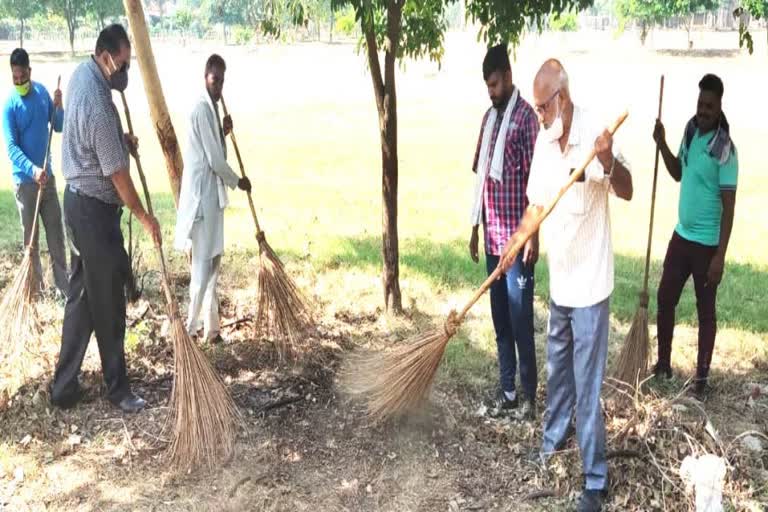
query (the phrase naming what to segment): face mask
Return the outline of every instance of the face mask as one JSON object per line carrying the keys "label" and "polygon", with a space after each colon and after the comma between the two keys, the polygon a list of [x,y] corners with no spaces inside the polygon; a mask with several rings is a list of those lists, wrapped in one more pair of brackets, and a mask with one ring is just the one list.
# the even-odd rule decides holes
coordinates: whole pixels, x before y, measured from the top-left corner
{"label": "face mask", "polygon": [[561,112],[558,101],[558,112],[555,119],[552,123],[549,128],[542,128],[542,132],[547,139],[551,142],[557,141],[563,136],[564,130]]}
{"label": "face mask", "polygon": [[28,80],[22,84],[18,85],[15,85],[16,91],[22,96],[26,96],[29,92],[31,88],[31,82]]}
{"label": "face mask", "polygon": [[128,84],[128,66],[126,63],[120,68],[118,70],[111,55],[107,54],[109,58],[112,68],[116,70],[110,75],[109,80],[108,80],[111,88],[120,92],[124,92]]}
{"label": "face mask", "polygon": [[123,68],[120,70],[115,72],[111,75],[109,80],[111,88],[120,92],[124,92],[127,87],[128,83],[128,74],[127,69]]}

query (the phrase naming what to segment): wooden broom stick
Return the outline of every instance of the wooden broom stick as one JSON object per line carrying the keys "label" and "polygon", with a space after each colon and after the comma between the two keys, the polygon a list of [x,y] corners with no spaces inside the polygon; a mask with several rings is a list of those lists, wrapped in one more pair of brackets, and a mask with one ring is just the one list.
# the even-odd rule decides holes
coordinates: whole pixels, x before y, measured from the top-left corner
{"label": "wooden broom stick", "polygon": [[[239,165],[242,177],[247,178],[243,162],[233,129],[229,134],[233,144]],[[256,227],[257,237],[263,232],[260,227],[250,189],[247,194],[250,209]],[[225,117],[229,115],[223,95],[221,97],[221,101]]]}

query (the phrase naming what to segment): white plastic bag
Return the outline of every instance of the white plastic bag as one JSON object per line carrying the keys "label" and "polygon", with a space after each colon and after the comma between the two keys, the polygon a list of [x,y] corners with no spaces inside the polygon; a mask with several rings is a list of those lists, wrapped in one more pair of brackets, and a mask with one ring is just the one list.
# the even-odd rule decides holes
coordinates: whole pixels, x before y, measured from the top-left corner
{"label": "white plastic bag", "polygon": [[711,454],[706,454],[700,457],[687,456],[683,461],[680,468],[680,475],[685,483],[688,492],[695,491],[695,502],[696,512],[723,512],[722,499],[722,492],[726,468],[724,459]]}

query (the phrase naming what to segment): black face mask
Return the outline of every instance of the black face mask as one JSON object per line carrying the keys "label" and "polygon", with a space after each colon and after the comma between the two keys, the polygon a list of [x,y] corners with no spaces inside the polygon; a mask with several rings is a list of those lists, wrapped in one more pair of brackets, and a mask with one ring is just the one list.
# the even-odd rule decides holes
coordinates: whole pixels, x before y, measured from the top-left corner
{"label": "black face mask", "polygon": [[110,76],[109,82],[111,88],[120,92],[124,92],[127,87],[128,83],[128,68],[125,63],[119,70],[115,72]]}

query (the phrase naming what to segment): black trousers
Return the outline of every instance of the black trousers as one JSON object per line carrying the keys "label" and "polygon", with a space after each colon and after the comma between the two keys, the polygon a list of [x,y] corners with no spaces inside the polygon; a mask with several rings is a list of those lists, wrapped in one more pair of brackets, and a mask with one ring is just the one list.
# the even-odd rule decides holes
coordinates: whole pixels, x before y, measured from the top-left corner
{"label": "black trousers", "polygon": [[71,274],[62,332],[62,343],[51,391],[52,403],[66,407],[76,402],[80,394],[78,378],[91,334],[95,332],[99,350],[108,399],[116,405],[130,393],[126,369],[124,346],[126,305],[124,287],[130,268],[120,226],[121,208],[81,194],[67,186],[64,195],[65,224],[73,247],[71,259]]}

